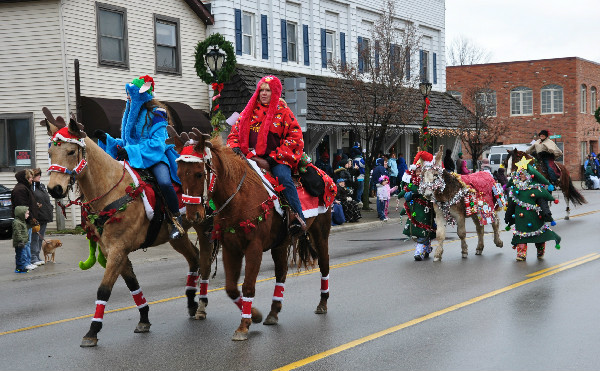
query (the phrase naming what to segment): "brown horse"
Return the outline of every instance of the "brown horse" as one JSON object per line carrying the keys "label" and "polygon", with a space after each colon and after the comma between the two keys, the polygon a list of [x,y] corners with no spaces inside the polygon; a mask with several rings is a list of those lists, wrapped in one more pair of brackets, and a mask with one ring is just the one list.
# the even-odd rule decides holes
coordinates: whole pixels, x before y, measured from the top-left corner
{"label": "brown horse", "polygon": [[[220,137],[210,140],[196,129],[190,134],[193,140],[191,146],[186,133],[178,136],[174,129],[169,128],[170,141],[180,153],[178,172],[188,204],[185,209],[188,220],[199,221],[211,217],[214,221],[213,237],[221,242],[227,294],[242,311],[241,323],[235,332],[232,340],[247,340],[250,324],[262,321],[262,315],[252,304],[255,294],[255,286],[261,263],[263,252],[270,249],[275,266],[275,277],[276,281],[271,309],[263,324],[273,325],[278,323],[278,314],[282,308],[283,293],[288,267],[289,247],[292,243],[285,221],[272,207],[273,199],[266,190],[261,177],[249,166],[249,161],[240,157],[228,147],[223,145]],[[327,312],[329,265],[328,240],[331,227],[331,209],[306,220],[308,238],[299,238],[294,254],[298,253],[300,263],[306,267],[314,265],[314,258],[318,259],[321,276],[321,296],[315,313],[322,314]],[[211,199],[216,209],[210,216],[206,216],[203,204]],[[245,257],[245,271],[241,297],[238,285],[244,257]]]}
{"label": "brown horse", "polygon": [[[140,319],[134,333],[148,332],[150,327],[148,316],[149,308],[138,283],[128,255],[142,246],[147,247],[170,242],[174,249],[184,256],[189,266],[185,290],[189,315],[194,316],[199,308],[199,304],[195,300],[199,269],[206,290],[210,272],[211,246],[201,224],[194,222],[193,227],[197,232],[200,245],[200,252],[191,242],[186,234],[180,239],[169,241],[167,222],[163,222],[153,243],[145,242],[146,236],[151,224],[146,215],[142,199],[139,195],[132,192],[133,179],[123,165],[104,152],[97,144],[86,136],[82,125],[71,119],[68,127],[62,117],[54,118],[49,110],[44,107],[46,119],[40,123],[46,127],[52,140],[49,150],[51,162],[48,190],[55,199],[63,199],[76,181],[82,194],[81,200],[73,202],[82,206],[92,218],[87,218],[85,222],[89,237],[97,239],[102,253],[106,259],[106,270],[97,292],[96,310],[89,330],[85,335],[81,343],[81,347],[92,347],[97,345],[98,339],[97,334],[101,330],[105,308],[113,287],[119,275],[123,278],[139,310]],[[99,219],[104,215],[110,215],[110,219],[101,226],[91,222],[94,218]],[[190,228],[190,223],[186,222],[184,226],[186,230]],[[199,302],[203,308],[207,299]],[[201,284],[201,295],[204,290]]]}
{"label": "brown horse", "polygon": [[[565,220],[569,220],[570,216],[570,202],[572,202],[575,206],[587,203],[587,201],[583,195],[575,188],[569,173],[565,165],[558,162],[554,163],[557,165],[561,173],[558,181],[558,185],[564,196],[566,203],[566,213]],[[536,161],[536,159],[532,156],[516,149],[511,150],[513,151],[507,150],[508,155],[504,162],[504,166],[512,172],[516,171],[517,169],[516,163],[520,161],[523,157]],[[545,168],[538,166],[536,167],[546,179],[550,179]]]}
{"label": "brown horse", "polygon": [[[443,245],[446,234],[447,217],[450,216],[456,220],[457,228],[457,233],[461,241],[462,258],[468,258],[468,246],[466,242],[466,230],[465,223],[467,212],[463,199],[470,191],[460,177],[447,172],[442,166],[443,146],[440,147],[434,158],[434,165],[423,165],[421,172],[420,192],[427,200],[432,200],[436,218],[436,237],[438,244],[434,256],[434,261],[441,261],[443,252]],[[480,224],[477,214],[473,213],[471,217],[475,225],[478,238],[478,243],[475,255],[481,255],[484,248],[484,226]],[[499,235],[499,221],[496,208],[493,212],[492,226],[494,235],[494,242],[497,247],[504,247]],[[493,192],[489,188],[486,192]]]}

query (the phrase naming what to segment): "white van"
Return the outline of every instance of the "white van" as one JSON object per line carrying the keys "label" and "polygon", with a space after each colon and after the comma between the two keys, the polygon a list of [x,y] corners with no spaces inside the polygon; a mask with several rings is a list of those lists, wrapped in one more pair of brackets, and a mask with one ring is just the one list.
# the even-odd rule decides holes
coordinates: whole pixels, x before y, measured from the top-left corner
{"label": "white van", "polygon": [[523,151],[527,150],[531,146],[528,144],[508,144],[506,145],[500,145],[491,147],[488,157],[492,173],[498,170],[500,166],[504,161],[508,155],[507,151],[509,151],[515,148],[518,150]]}

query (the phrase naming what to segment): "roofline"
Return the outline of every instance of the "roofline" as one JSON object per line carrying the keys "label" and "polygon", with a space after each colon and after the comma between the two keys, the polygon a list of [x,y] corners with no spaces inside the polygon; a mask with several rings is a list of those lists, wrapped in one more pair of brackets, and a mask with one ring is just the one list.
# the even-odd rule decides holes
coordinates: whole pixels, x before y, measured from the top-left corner
{"label": "roofline", "polygon": [[574,57],[549,58],[546,59],[530,60],[515,61],[501,62],[488,63],[478,64],[465,65],[455,66],[446,66],[447,69],[459,68],[472,67],[486,66],[499,65],[503,65],[521,63],[541,62],[548,61],[572,60],[579,61],[583,61],[595,64],[600,66],[600,63],[582,58],[574,56]]}
{"label": "roofline", "polygon": [[184,0],[202,21],[207,25],[214,25],[214,17],[202,2],[198,0]]}

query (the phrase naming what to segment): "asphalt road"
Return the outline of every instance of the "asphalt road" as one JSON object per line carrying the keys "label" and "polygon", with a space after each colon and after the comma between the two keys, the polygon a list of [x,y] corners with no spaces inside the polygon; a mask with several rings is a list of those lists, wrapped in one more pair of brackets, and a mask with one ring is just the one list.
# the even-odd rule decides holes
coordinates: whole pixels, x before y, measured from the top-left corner
{"label": "asphalt road", "polygon": [[[415,262],[412,257],[413,243],[404,239],[398,219],[385,223],[365,223],[336,231],[330,238],[331,262],[329,311],[325,316],[312,313],[319,301],[319,271],[304,271],[288,276],[283,309],[277,326],[252,325],[247,342],[232,342],[231,337],[240,320],[239,311],[225,295],[223,269],[219,259],[216,276],[210,283],[208,317],[204,322],[188,319],[183,296],[187,266],[183,258],[166,245],[130,255],[140,283],[150,306],[151,333],[133,334],[139,315],[123,280],[118,280],[108,304],[98,348],[79,348],[82,336],[88,330],[98,285],[104,270],[97,265],[88,271],[80,271],[75,263],[86,258],[85,240],[80,236],[62,236],[65,246],[58,251],[56,265],[48,264],[27,275],[12,274],[14,259],[9,240],[0,242],[0,370],[192,369],[221,370],[269,370],[273,369],[338,370],[598,370],[600,356],[596,349],[600,327],[597,319],[600,254],[597,231],[600,212],[600,192],[585,191],[590,204],[572,209],[571,220],[562,221],[564,203],[551,207],[559,224],[554,228],[563,238],[560,251],[549,242],[545,259],[538,261],[532,246],[527,262],[515,262],[516,252],[510,248],[511,232],[503,232],[504,249],[495,247],[490,234],[486,235],[483,256],[475,256],[474,225],[468,224],[469,257],[462,260],[454,229],[450,228],[442,262]],[[274,285],[272,264],[268,252],[264,257],[254,304],[267,315]]]}

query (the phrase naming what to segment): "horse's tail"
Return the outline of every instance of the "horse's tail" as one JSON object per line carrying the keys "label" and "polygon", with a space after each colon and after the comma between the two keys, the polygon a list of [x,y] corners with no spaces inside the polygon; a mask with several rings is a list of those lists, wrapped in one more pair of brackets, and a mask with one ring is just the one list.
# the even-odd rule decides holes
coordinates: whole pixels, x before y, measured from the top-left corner
{"label": "horse's tail", "polygon": [[304,234],[298,238],[297,242],[298,264],[298,268],[311,269],[315,267],[318,257],[318,253],[311,242],[308,234]]}
{"label": "horse's tail", "polygon": [[581,205],[585,203],[587,203],[587,201],[583,195],[578,191],[571,180],[569,180],[568,189],[568,197],[569,201],[573,203],[575,205]]}

